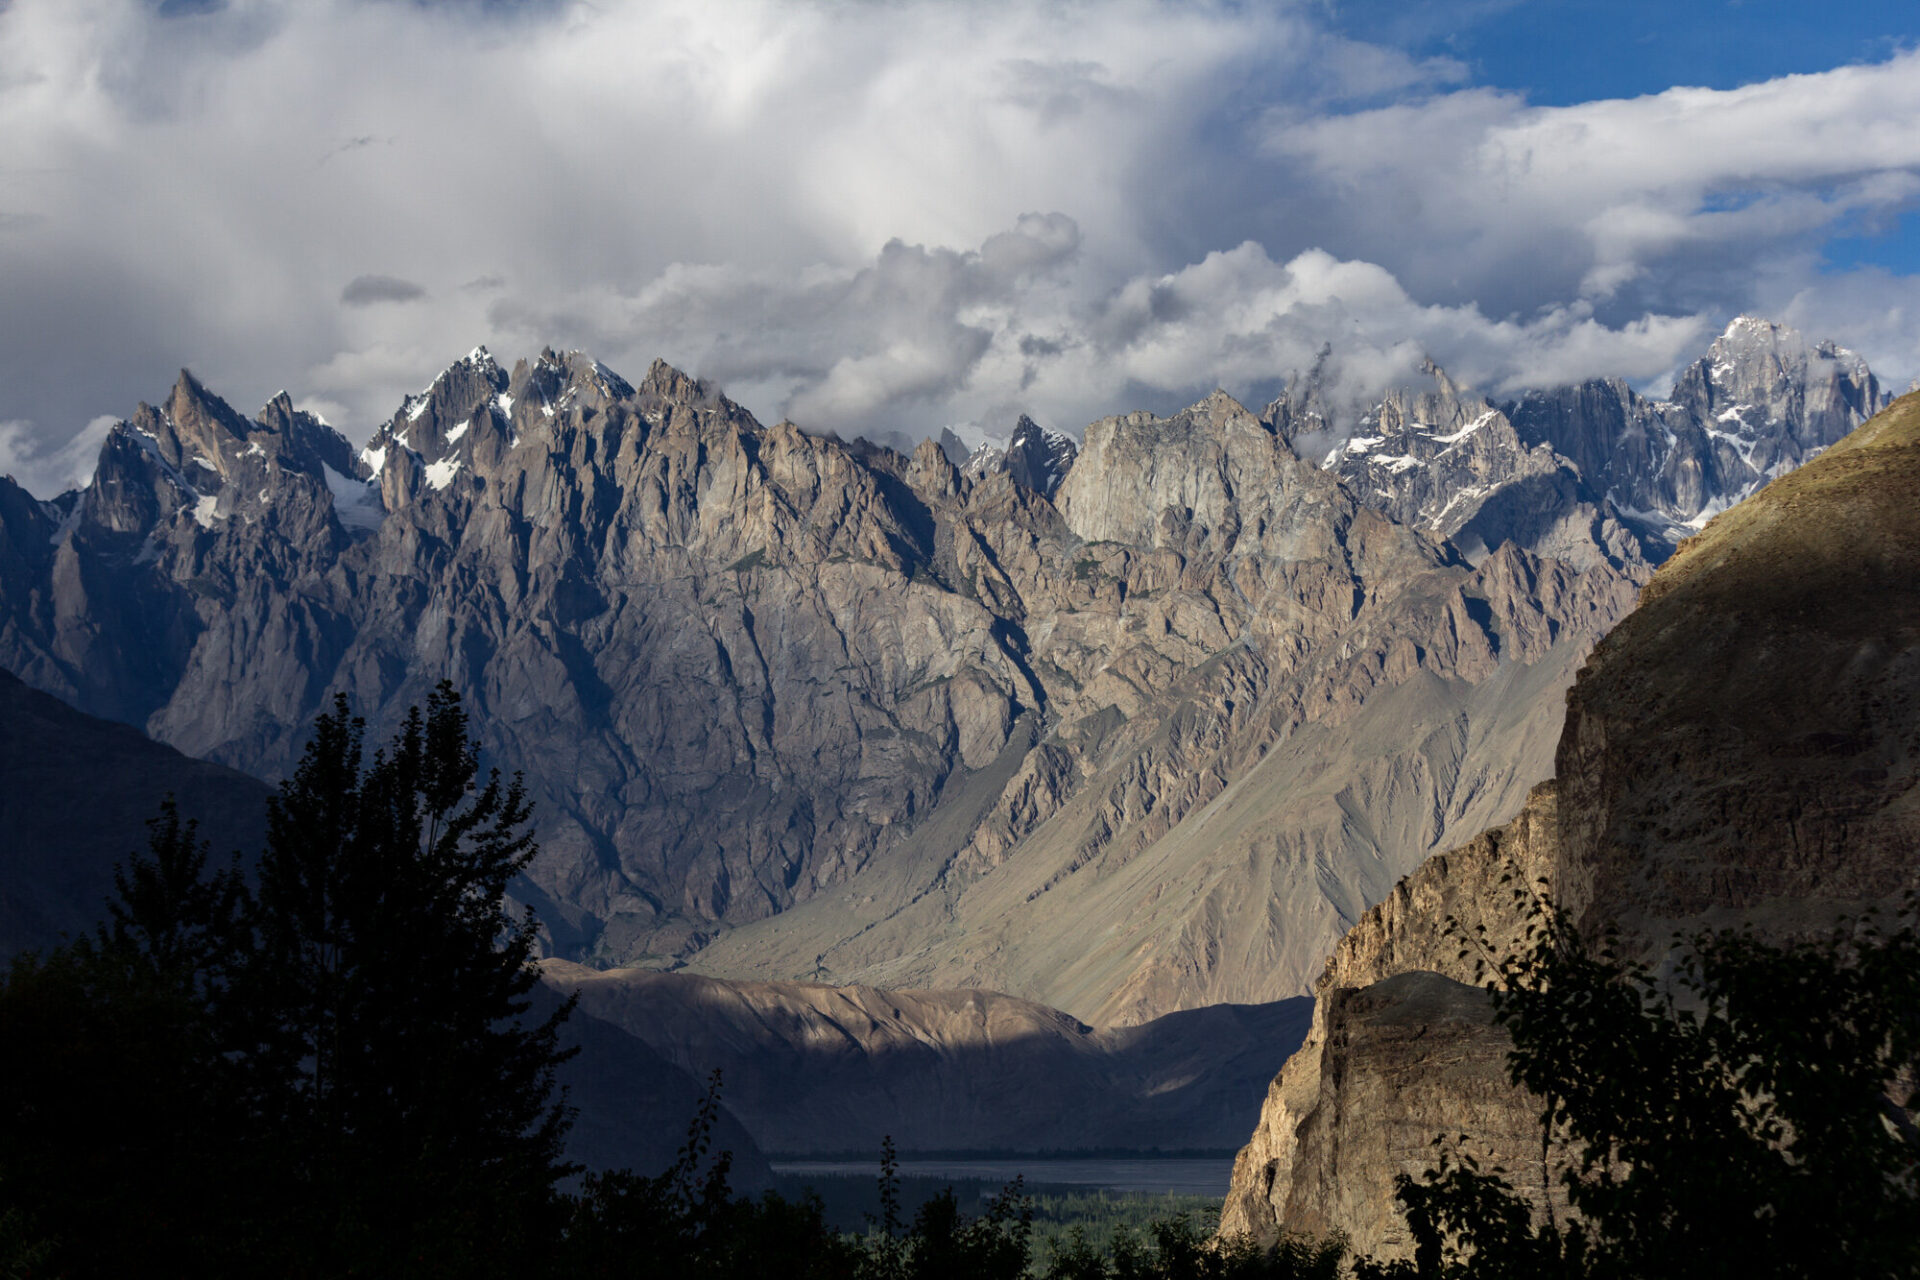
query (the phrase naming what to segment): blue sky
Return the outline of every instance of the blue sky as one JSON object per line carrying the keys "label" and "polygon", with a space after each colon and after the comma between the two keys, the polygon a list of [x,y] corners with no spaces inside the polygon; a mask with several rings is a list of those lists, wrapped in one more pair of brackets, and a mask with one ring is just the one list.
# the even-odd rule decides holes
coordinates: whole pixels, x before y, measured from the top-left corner
{"label": "blue sky", "polygon": [[[1382,30],[1409,52],[1460,59],[1474,82],[1520,93],[1537,106],[1565,106],[1598,99],[1640,97],[1683,84],[1725,90],[1790,75],[1812,74],[1851,63],[1875,63],[1920,42],[1920,5],[1910,0],[1845,0],[1841,3],[1812,3],[1804,0],[1503,0],[1329,0],[1324,9],[1336,28],[1357,39]],[[1910,215],[1857,221],[1829,242],[1825,255],[1834,270],[1874,265],[1904,274],[1920,273],[1920,218]]]}
{"label": "blue sky", "polygon": [[1257,401],[1332,343],[1344,391],[1356,402],[1435,360],[1490,395],[1605,374],[1658,388],[1740,312],[1760,313],[1858,349],[1899,390],[1920,370],[1920,5],[1599,0],[885,0],[540,0],[202,0],[12,0],[0,17],[0,468],[46,494],[84,477],[105,423],[162,394],[183,364],[249,410],[282,387],[357,439],[477,341],[507,360],[549,345],[581,348],[632,374],[658,355],[719,383],[761,417],[903,442],[942,429],[1003,433],[1021,412],[1066,431],[1113,411],[1177,406],[1218,386]]}

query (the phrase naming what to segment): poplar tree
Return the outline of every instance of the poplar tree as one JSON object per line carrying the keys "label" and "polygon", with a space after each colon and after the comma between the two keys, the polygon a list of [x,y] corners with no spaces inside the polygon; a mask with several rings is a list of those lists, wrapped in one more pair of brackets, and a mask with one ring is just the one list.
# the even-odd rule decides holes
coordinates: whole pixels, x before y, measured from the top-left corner
{"label": "poplar tree", "polygon": [[238,996],[263,1128],[289,1154],[293,1184],[307,1209],[294,1233],[331,1266],[460,1273],[489,1271],[551,1230],[569,1111],[555,1090],[559,1029],[572,1003],[529,1025],[537,923],[530,909],[517,916],[506,906],[505,891],[536,853],[521,779],[479,778],[477,750],[457,694],[443,681],[422,713],[415,708],[389,746],[364,757],[365,728],[342,697],[321,717],[299,766],[272,800],[252,919],[257,945]]}

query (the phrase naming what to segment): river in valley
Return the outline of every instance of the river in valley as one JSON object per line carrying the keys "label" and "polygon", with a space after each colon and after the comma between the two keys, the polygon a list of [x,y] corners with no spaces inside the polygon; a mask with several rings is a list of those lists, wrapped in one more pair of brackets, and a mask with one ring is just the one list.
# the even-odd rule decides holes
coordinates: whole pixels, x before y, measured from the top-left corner
{"label": "river in valley", "polygon": [[[1191,1158],[1009,1157],[997,1158],[909,1158],[900,1160],[897,1172],[902,1179],[949,1180],[1002,1185],[1021,1175],[1028,1185],[1071,1186],[1131,1193],[1165,1194],[1225,1198],[1232,1170],[1232,1157]],[[877,1178],[880,1168],[876,1160],[774,1160],[771,1167],[784,1180],[804,1181],[809,1178]]]}

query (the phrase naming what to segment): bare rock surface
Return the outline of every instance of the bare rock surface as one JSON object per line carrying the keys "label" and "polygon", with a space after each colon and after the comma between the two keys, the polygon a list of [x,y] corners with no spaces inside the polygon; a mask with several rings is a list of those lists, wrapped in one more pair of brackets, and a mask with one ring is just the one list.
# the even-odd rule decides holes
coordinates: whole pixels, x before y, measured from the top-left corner
{"label": "bare rock surface", "polygon": [[1527,393],[1506,409],[1524,442],[1547,444],[1576,465],[1592,492],[1607,499],[1656,551],[1656,556],[1774,478],[1808,461],[1885,407],[1890,399],[1860,356],[1829,342],[1814,343],[1793,329],[1753,316],[1736,317],[1705,355],[1685,368],[1665,400],[1643,398],[1617,379],[1594,379],[1574,387]]}
{"label": "bare rock surface", "polygon": [[[1411,1131],[1466,1133],[1512,1171],[1538,1160],[1537,1105],[1505,1084],[1502,1038],[1475,991],[1476,934],[1497,954],[1513,947],[1525,925],[1513,895],[1543,881],[1587,931],[1614,925],[1642,958],[1658,959],[1676,931],[1745,923],[1774,939],[1799,937],[1920,885],[1920,566],[1920,397],[1907,396],[1812,461],[1710,523],[1656,573],[1636,610],[1599,645],[1572,689],[1553,784],[1538,788],[1514,820],[1426,863],[1387,894],[1338,945],[1322,974],[1309,1038],[1271,1086],[1260,1125],[1239,1157],[1221,1229],[1270,1237],[1282,1227],[1347,1230],[1361,1251],[1405,1253],[1391,1205],[1391,1177],[1410,1168],[1403,1139]],[[1426,1026],[1452,1049],[1430,1056],[1421,1035],[1383,1035],[1387,1026]]]}
{"label": "bare rock surface", "polygon": [[1546,771],[1564,684],[1588,647],[1631,602],[1638,578],[1600,556],[1573,563],[1507,544],[1475,557],[1373,509],[1224,393],[1166,419],[1136,412],[1093,424],[1079,449],[1026,423],[992,465],[961,467],[934,441],[908,455],[754,419],[712,388],[659,363],[633,384],[583,354],[548,352],[507,369],[478,348],[407,400],[361,451],[280,397],[248,421],[184,373],[171,395],[111,431],[90,487],[43,504],[0,481],[0,664],[90,712],[130,722],[180,749],[271,778],[292,767],[314,713],[344,691],[378,739],[442,677],[462,691],[491,761],[526,775],[540,818],[541,857],[519,889],[547,923],[554,953],[593,963],[689,964],[715,974],[1014,990],[1105,1026],[1207,1003],[1260,1003],[1302,993],[1330,941],[1422,856],[1512,812]]}
{"label": "bare rock surface", "polygon": [[1303,995],[1333,942],[1420,860],[1512,815],[1551,769],[1565,686],[1593,643],[1626,611],[1656,554],[1639,510],[1656,475],[1667,529],[1812,456],[1880,399],[1858,358],[1758,321],[1733,326],[1662,408],[1598,385],[1499,408],[1431,368],[1432,388],[1394,391],[1367,413],[1367,445],[1301,459],[1295,447],[1335,429],[1311,378],[1259,416],[1220,392],[1170,417],[1131,412],[1090,424],[1080,445],[1023,420],[1007,443],[962,460],[931,440],[911,454],[756,420],[717,391],[661,363],[632,383],[584,354],[548,352],[506,368],[478,347],[405,401],[360,451],[281,394],[248,420],[186,373],[167,396],[111,431],[89,487],[44,503],[0,480],[0,663],[36,687],[186,751],[270,779],[292,767],[314,714],[344,692],[379,739],[443,677],[462,691],[492,761],[528,777],[544,853],[517,890],[543,914],[553,953],[593,964],[683,966],[718,975],[1015,991],[1102,1026],[1145,1021],[1177,1008]]}
{"label": "bare rock surface", "polygon": [[1619,379],[1594,379],[1572,386],[1531,390],[1499,405],[1455,384],[1429,361],[1424,369],[1432,385],[1396,388],[1372,404],[1344,405],[1328,399],[1324,366],[1338,357],[1331,347],[1264,412],[1282,435],[1344,479],[1360,500],[1405,522],[1452,539],[1473,559],[1506,542],[1582,565],[1595,557],[1641,577],[1709,519],[1831,446],[1891,400],[1859,355],[1762,319],[1743,315],[1678,376],[1666,399],[1644,397]]}

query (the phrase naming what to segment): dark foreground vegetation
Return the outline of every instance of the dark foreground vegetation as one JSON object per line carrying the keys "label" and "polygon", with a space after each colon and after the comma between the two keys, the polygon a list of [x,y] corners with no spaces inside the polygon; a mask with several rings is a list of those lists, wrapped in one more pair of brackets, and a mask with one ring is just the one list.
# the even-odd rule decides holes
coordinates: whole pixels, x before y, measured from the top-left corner
{"label": "dark foreground vegetation", "polygon": [[[1115,1232],[1139,1232],[1148,1223],[1182,1218],[1203,1230],[1217,1221],[1223,1197],[1169,1192],[1117,1191],[1091,1185],[1024,1181],[1025,1198],[1031,1209],[1031,1248],[1034,1258],[1044,1259],[1065,1246],[1075,1233],[1088,1242],[1109,1242]],[[867,1174],[804,1175],[776,1171],[774,1189],[789,1200],[818,1195],[828,1226],[843,1232],[859,1233],[883,1216],[885,1182]],[[1002,1182],[971,1176],[949,1177],[901,1172],[894,1189],[902,1214],[910,1221],[921,1205],[951,1192],[960,1211],[976,1215],[1007,1190]]]}
{"label": "dark foreground vegetation", "polygon": [[504,908],[504,890],[534,854],[519,781],[483,777],[459,700],[445,684],[388,746],[366,755],[362,725],[338,702],[270,806],[268,840],[255,866],[214,868],[193,824],[168,806],[153,823],[148,850],[123,867],[108,921],[65,947],[13,959],[0,984],[0,1280],[40,1276],[783,1277],[860,1280],[1193,1280],[1489,1277],[1920,1276],[1920,1139],[1911,1117],[1920,1076],[1920,947],[1910,909],[1897,929],[1858,921],[1824,939],[1782,947],[1730,932],[1704,935],[1677,951],[1678,968],[1656,973],[1589,948],[1542,903],[1533,950],[1489,961],[1495,1013],[1515,1039],[1510,1074],[1544,1102],[1541,1160],[1565,1166],[1548,1206],[1523,1198],[1461,1138],[1439,1142],[1436,1169],[1398,1186],[1417,1256],[1406,1263],[1347,1258],[1342,1240],[1215,1240],[1203,1215],[1050,1227],[1017,1181],[971,1216],[949,1188],[904,1214],[891,1150],[885,1154],[875,1214],[857,1231],[831,1219],[818,1195],[736,1197],[710,1137],[719,1106],[716,1079],[673,1168],[655,1176],[578,1170],[561,1157],[569,1113],[554,1084],[565,1007],[530,1021],[535,920]]}
{"label": "dark foreground vegetation", "polygon": [[873,1277],[1232,1277],[1334,1275],[1339,1250],[1207,1248],[1204,1224],[1181,1216],[1092,1245],[1082,1234],[1036,1258],[1032,1204],[1016,1183],[973,1217],[947,1191],[904,1220],[891,1167],[881,1183],[882,1213],[857,1233],[829,1224],[818,1197],[733,1196],[726,1154],[707,1149],[717,1106],[717,1081],[674,1168],[651,1178],[623,1172],[584,1173],[561,1158],[569,1113],[554,1084],[566,1007],[530,1021],[536,920],[507,911],[504,892],[534,854],[520,782],[481,774],[466,715],[446,684],[388,745],[370,753],[343,700],[319,720],[302,762],[270,802],[267,843],[255,865],[215,867],[192,822],[167,805],[151,825],[149,848],[121,868],[108,920],[93,933],[47,953],[16,956],[0,984],[0,1276],[240,1276]]}
{"label": "dark foreground vegetation", "polygon": [[1412,1261],[1355,1266],[1361,1280],[1527,1280],[1556,1277],[1585,1280],[1920,1277],[1920,1003],[1920,902],[1911,894],[1891,924],[1869,914],[1820,936],[1781,946],[1729,929],[1676,940],[1670,963],[1657,969],[1616,957],[1611,937],[1591,946],[1543,899],[1526,895],[1532,947],[1515,956],[1481,958],[1496,1017],[1513,1038],[1508,1075],[1543,1103],[1540,1165],[1561,1168],[1543,1206],[1515,1192],[1505,1169],[1484,1166],[1467,1134],[1436,1138],[1436,1166],[1419,1179],[1401,1175],[1397,1191],[1417,1252]]}

